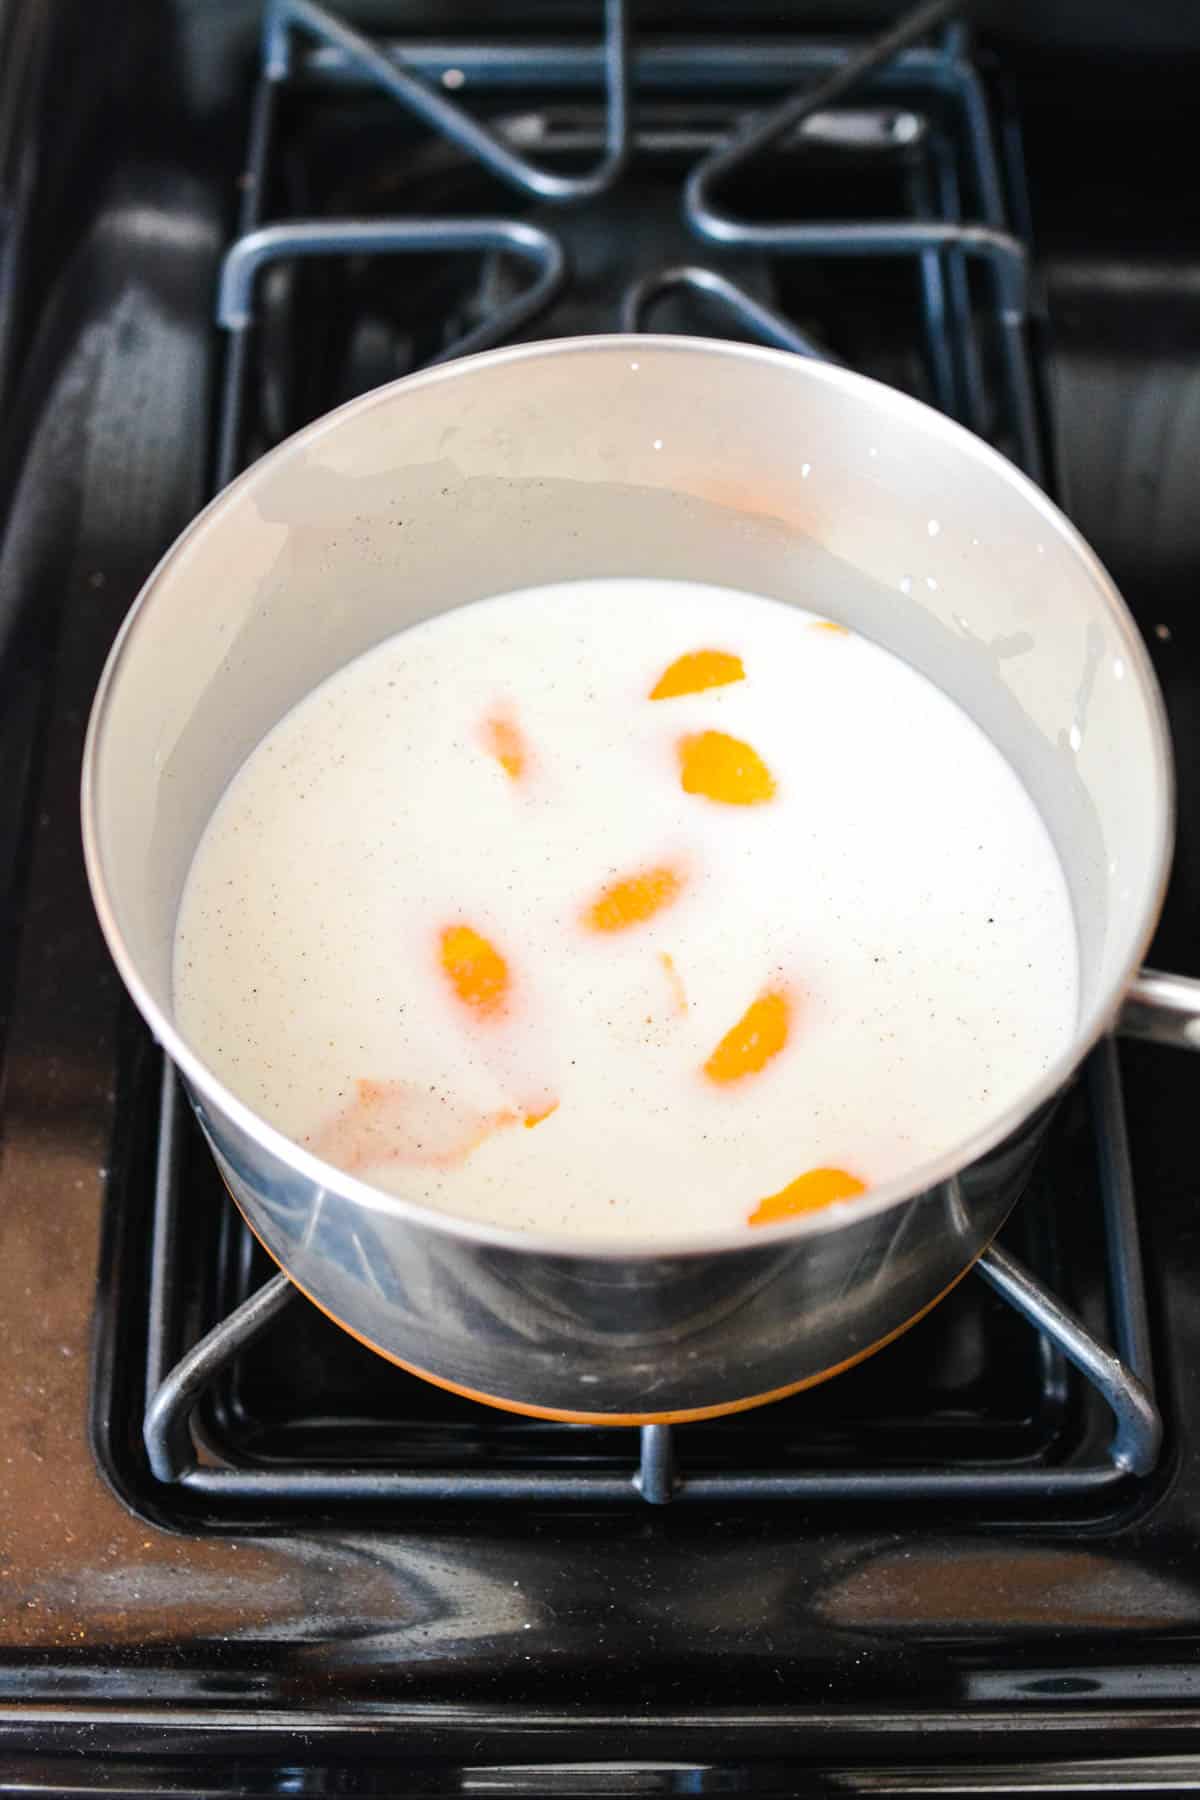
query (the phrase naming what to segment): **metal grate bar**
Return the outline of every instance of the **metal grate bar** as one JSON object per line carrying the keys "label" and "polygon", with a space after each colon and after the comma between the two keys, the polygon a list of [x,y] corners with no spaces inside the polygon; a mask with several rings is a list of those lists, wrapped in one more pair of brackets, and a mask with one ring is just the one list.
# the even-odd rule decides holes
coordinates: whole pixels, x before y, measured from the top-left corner
{"label": "metal grate bar", "polygon": [[[212,1502],[261,1503],[279,1510],[317,1504],[393,1505],[514,1504],[524,1505],[628,1506],[640,1499],[657,1502],[642,1486],[640,1470],[631,1474],[544,1470],[526,1473],[346,1471],[303,1468],[292,1470],[228,1470],[193,1467],[177,1479],[181,1489]],[[722,1506],[763,1504],[932,1503],[1007,1505],[1102,1498],[1119,1490],[1129,1472],[1107,1464],[1066,1470],[993,1470],[831,1471],[827,1473],[725,1473],[680,1477],[669,1497],[672,1505]],[[643,1427],[672,1434],[674,1427]]]}
{"label": "metal grate bar", "polygon": [[958,0],[925,0],[890,29],[858,50],[816,86],[803,88],[752,119],[729,141],[707,156],[690,175],[685,192],[691,220],[701,234],[715,241],[727,241],[726,232],[737,234],[745,223],[720,212],[708,191],[786,135],[795,132],[812,114],[840,102],[905,49],[947,19],[957,8]]}
{"label": "metal grate bar", "polygon": [[[961,397],[956,416],[979,435],[986,435],[988,423],[985,402],[985,387],[971,303],[967,258],[960,252],[949,251],[942,254],[951,324],[951,345],[956,354],[958,380]],[[942,216],[954,224],[964,222],[956,160],[950,147],[939,134],[934,143],[934,179],[936,183],[936,204]]]}
{"label": "metal grate bar", "polygon": [[1132,1370],[1109,1348],[1098,1343],[1076,1316],[1042,1286],[1009,1254],[993,1246],[980,1258],[976,1268],[986,1281],[1036,1327],[1058,1345],[1066,1357],[1094,1384],[1114,1413],[1117,1428],[1109,1451],[1115,1469],[1146,1476],[1154,1466],[1162,1443],[1162,1425],[1150,1394]]}
{"label": "metal grate bar", "polygon": [[300,30],[340,53],[342,60],[516,190],[547,202],[570,203],[598,196],[615,182],[626,164],[630,146],[630,60],[626,0],[604,0],[603,80],[606,93],[606,147],[598,164],[581,177],[564,175],[530,161],[407,66],[402,50],[386,55],[367,38],[310,0],[276,0],[268,19],[268,68],[277,79],[285,77],[289,68],[288,27]]}
{"label": "metal grate bar", "polygon": [[648,274],[627,291],[623,302],[621,324],[624,331],[645,331],[650,313],[661,300],[673,292],[692,291],[716,302],[746,332],[765,343],[810,358],[829,361],[840,360],[795,327],[786,317],[756,299],[731,279],[714,270],[698,265],[683,265]]}
{"label": "metal grate bar", "polygon": [[232,335],[219,443],[218,470],[220,484],[230,480],[238,467],[240,418],[245,370],[245,337],[253,322],[253,291],[257,273],[270,262],[356,254],[383,255],[443,252],[468,253],[505,252],[534,270],[530,285],[430,361],[434,364],[494,346],[512,335],[548,305],[565,279],[566,262],[560,243],[548,233],[519,221],[479,218],[414,220],[301,222],[267,226],[239,238],[227,253],[222,270],[218,300],[218,320]]}
{"label": "metal grate bar", "polygon": [[1118,1353],[1148,1389],[1153,1387],[1153,1366],[1141,1249],[1135,1205],[1132,1168],[1117,1045],[1111,1038],[1099,1045],[1087,1067],[1087,1087],[1097,1151],[1099,1181],[1105,1220],[1109,1274],[1114,1296],[1113,1325]]}
{"label": "metal grate bar", "polygon": [[[278,83],[265,72],[255,86],[245,167],[240,178],[239,239],[251,235],[260,223],[277,107]],[[229,335],[224,362],[214,467],[214,488],[219,490],[228,484],[240,467],[240,423],[243,403],[249,334],[240,330]]]}
{"label": "metal grate bar", "polygon": [[179,1242],[177,1197],[181,1186],[181,1141],[185,1122],[182,1116],[183,1101],[178,1077],[170,1060],[163,1058],[154,1183],[152,1238],[148,1301],[149,1327],[146,1369],[146,1394],[154,1396],[165,1381],[182,1347],[177,1340],[171,1296]]}
{"label": "metal grate bar", "polygon": [[[959,392],[959,379],[954,348],[961,335],[961,316],[956,320],[951,318],[948,285],[949,255],[932,249],[922,253],[920,260],[926,354],[930,369],[934,402],[940,410],[953,417],[963,418],[964,411]],[[912,173],[908,184],[911,208],[920,219],[933,219],[936,215],[929,172],[919,166]],[[961,266],[961,256],[954,259]]]}
{"label": "metal grate bar", "polygon": [[668,1504],[674,1497],[676,1486],[674,1431],[670,1425],[652,1424],[640,1428],[640,1463],[638,1472],[633,1478],[633,1485],[644,1501],[656,1505]]}
{"label": "metal grate bar", "polygon": [[178,1363],[153,1394],[145,1416],[144,1437],[152,1471],[159,1480],[177,1480],[195,1469],[197,1458],[189,1427],[192,1411],[209,1386],[234,1355],[251,1344],[298,1295],[287,1276],[280,1273],[261,1287],[231,1315],[207,1334]]}
{"label": "metal grate bar", "polygon": [[[631,85],[636,92],[689,96],[701,89],[709,96],[777,94],[781,87],[820,82],[849,62],[853,52],[842,44],[774,37],[732,42],[726,37],[684,38],[656,42],[642,39],[630,49]],[[536,91],[540,97],[598,93],[605,75],[603,49],[562,40],[540,40],[536,43],[405,39],[402,43],[375,42],[378,53],[429,81],[459,92],[475,92],[488,97]],[[919,47],[902,51],[869,78],[870,91],[878,97],[898,97],[917,87],[944,86],[947,61],[956,64],[974,82],[974,71],[948,41],[943,49]],[[290,62],[289,81],[297,91],[346,91],[371,86],[363,70],[333,46],[297,49]],[[986,119],[986,98],[980,93]]]}
{"label": "metal grate bar", "polygon": [[[954,0],[928,0],[814,86],[804,87],[755,117],[695,166],[684,185],[685,214],[693,231],[704,241],[728,249],[755,250],[782,256],[837,257],[915,257],[920,265],[927,311],[942,307],[947,276],[956,310],[967,422],[974,425],[978,402],[965,258],[980,259],[989,273],[1009,399],[1010,423],[1019,464],[1036,480],[1042,479],[1043,463],[1024,339],[1028,307],[1025,247],[1004,228],[1003,198],[986,105],[973,70],[957,53],[957,37],[937,60],[938,86],[956,96],[962,108],[983,223],[970,225],[946,216],[909,221],[788,222],[764,223],[725,211],[714,192],[815,114],[843,100],[954,11]],[[949,377],[935,349],[935,385],[946,389]],[[943,176],[939,199],[943,207],[956,196]]]}

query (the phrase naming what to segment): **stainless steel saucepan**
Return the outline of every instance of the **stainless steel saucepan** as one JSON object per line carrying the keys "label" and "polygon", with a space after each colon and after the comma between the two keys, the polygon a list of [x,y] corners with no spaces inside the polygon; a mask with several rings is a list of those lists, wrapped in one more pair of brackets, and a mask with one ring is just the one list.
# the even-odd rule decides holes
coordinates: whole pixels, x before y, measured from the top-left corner
{"label": "stainless steel saucepan", "polygon": [[[1140,637],[1104,569],[1059,512],[998,453],[927,408],[864,377],[769,350],[701,340],[616,336],[531,345],[463,360],[366,395],[292,438],[222,492],[163,559],[123,626],[98,690],[85,753],[82,814],[89,876],[107,942],[135,1002],[182,1075],[223,1176],[252,1229],[299,1286],[347,1328],[400,1364],[478,1398],[536,1413],[624,1424],[716,1414],[778,1396],[855,1361],[911,1322],[962,1275],[1000,1226],[1024,1186],[1054,1100],[1093,1042],[1115,1025],[1184,1044],[1200,1042],[1200,985],[1138,970],[1161,905],[1172,843],[1172,764],[1161,699]],[[1018,770],[1052,833],[1071,888],[1081,955],[1081,1012],[1071,1048],[987,1129],[862,1200],[770,1229],[621,1254],[457,1220],[380,1191],[319,1161],[253,1114],[203,1062],[173,1021],[170,956],[180,891],[196,844],[227,782],[262,736],[323,677],[402,627],[493,593],[573,578],[643,575],[721,584],[811,605],[794,576],[811,538],[867,576],[843,621],[920,668],[972,715]]]}

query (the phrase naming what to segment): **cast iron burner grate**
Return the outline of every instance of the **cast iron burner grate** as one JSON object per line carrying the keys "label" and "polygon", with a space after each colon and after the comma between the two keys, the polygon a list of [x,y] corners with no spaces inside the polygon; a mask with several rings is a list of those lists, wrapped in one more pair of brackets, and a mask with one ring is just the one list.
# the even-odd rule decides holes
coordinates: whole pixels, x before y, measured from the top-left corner
{"label": "cast iron burner grate", "polygon": [[[835,355],[939,405],[1045,480],[1045,440],[1029,338],[1026,253],[1008,218],[1026,218],[1017,141],[1009,132],[1002,168],[982,80],[944,0],[921,6],[875,43],[854,47],[785,40],[631,40],[625,0],[605,0],[603,41],[506,45],[371,42],[308,0],[277,0],[268,10],[238,234],[226,257],[217,310],[229,337],[215,476],[218,484],[310,417],[390,375],[520,336],[668,324],[759,338],[804,355]],[[94,1394],[94,1438],[114,1484],[144,1514],[196,1529],[422,1505],[802,1502],[971,1509],[973,1517],[1073,1518],[1126,1504],[1132,1481],[1154,1469],[1161,1443],[1116,1049],[1102,1044],[1061,1109],[1041,1172],[999,1247],[911,1333],[856,1370],[760,1413],[637,1433],[523,1419],[460,1400],[391,1367],[330,1323],[270,1267],[226,1196],[177,1085],[139,1035],[127,1074],[129,1131],[116,1161]],[[688,233],[707,247],[703,265],[690,260]],[[268,207],[293,216],[262,225]]]}

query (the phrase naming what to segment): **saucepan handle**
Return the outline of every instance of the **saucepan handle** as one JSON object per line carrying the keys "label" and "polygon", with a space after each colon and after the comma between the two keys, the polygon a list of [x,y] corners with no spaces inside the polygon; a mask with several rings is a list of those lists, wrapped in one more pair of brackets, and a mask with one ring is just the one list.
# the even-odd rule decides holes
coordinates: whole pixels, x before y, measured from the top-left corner
{"label": "saucepan handle", "polygon": [[1116,1028],[1121,1035],[1176,1047],[1200,1051],[1200,979],[1143,968],[1131,983],[1118,1016]]}

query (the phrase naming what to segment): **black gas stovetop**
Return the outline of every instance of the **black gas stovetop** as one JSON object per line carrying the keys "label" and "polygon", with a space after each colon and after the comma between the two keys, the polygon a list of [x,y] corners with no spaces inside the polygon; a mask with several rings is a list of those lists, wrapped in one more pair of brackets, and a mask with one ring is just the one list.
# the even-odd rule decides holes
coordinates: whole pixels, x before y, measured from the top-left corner
{"label": "black gas stovetop", "polygon": [[1174,173],[1186,167],[1200,48],[1160,41],[1144,61],[965,27],[936,6],[884,45],[870,8],[749,8],[735,36],[713,8],[541,5],[516,18],[413,4],[258,8],[9,3],[0,13],[0,1051],[0,1778],[12,1792],[1032,1792],[1055,1784],[1200,1785],[1200,1470],[1193,1435],[1200,1346],[1200,1231],[1193,1225],[1191,1131],[1200,1065],[1167,1050],[1103,1047],[1063,1107],[1040,1175],[1004,1236],[1031,1283],[967,1280],[903,1340],[830,1385],[741,1418],[639,1434],[522,1420],[457,1400],[375,1359],[276,1279],[233,1212],[158,1054],[123,999],[91,916],[76,826],[79,755],[90,697],[113,633],[152,563],[216,484],[312,417],[368,387],[484,343],[628,327],[746,336],[841,360],[927,399],[991,439],[1053,491],[1108,562],[1147,635],[1169,702],[1179,764],[1181,847],[1154,961],[1195,971],[1200,641],[1190,602],[1200,551],[1191,479],[1200,437],[1200,204]]}

